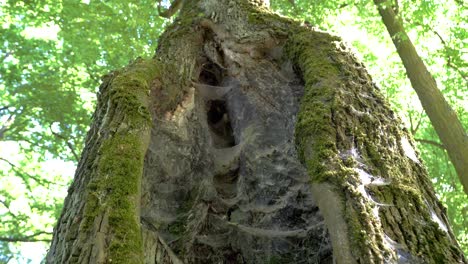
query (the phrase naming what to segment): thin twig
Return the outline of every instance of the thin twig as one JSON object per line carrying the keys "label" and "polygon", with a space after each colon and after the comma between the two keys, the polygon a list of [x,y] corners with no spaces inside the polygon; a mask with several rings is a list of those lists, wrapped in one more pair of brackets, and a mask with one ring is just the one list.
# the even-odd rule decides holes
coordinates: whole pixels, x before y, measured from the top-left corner
{"label": "thin twig", "polygon": [[[445,55],[447,62],[447,66],[453,69],[468,83],[468,77],[467,73],[466,73],[455,65],[454,65],[452,61],[452,57],[446,54]],[[449,47],[449,46],[445,40],[438,31],[437,31],[432,27],[431,26],[419,23],[417,23],[415,24],[424,28],[425,27],[427,28],[438,37],[442,44],[445,50],[451,49]]]}
{"label": "thin twig", "polygon": [[15,236],[9,237],[1,237],[0,235],[0,241],[9,242],[49,242],[52,240],[48,238],[35,238],[38,236],[46,234],[48,235],[52,235],[52,233],[43,231],[41,231],[31,235],[27,236],[13,237]]}
{"label": "thin twig", "polygon": [[[453,69],[460,74],[461,77],[467,82],[468,82],[468,77],[466,73],[464,73],[461,69],[454,65],[453,66],[452,57],[447,55],[447,66],[451,67]],[[430,27],[429,27],[433,33],[437,36],[443,45],[445,49],[448,49],[448,46],[446,42],[443,38],[437,31]]]}
{"label": "thin twig", "polygon": [[424,114],[423,116],[423,112],[422,110],[419,114],[419,119],[415,127],[414,126],[412,118],[410,113],[409,117],[410,119],[411,132],[414,136],[415,135],[419,128],[422,122],[423,118]]}
{"label": "thin twig", "polygon": [[411,134],[414,135],[415,133],[413,122],[411,113],[409,113],[408,118],[409,116],[410,128]]}
{"label": "thin twig", "polygon": [[85,66],[86,72],[95,83],[100,84],[101,82],[100,77],[93,73],[93,72],[91,68],[88,64],[85,64]]}
{"label": "thin twig", "polygon": [[437,147],[443,150],[446,150],[445,146],[442,144],[432,140],[422,139],[417,139],[416,137],[415,141],[422,143],[424,143],[432,145]]}
{"label": "thin twig", "polygon": [[0,203],[8,210],[8,214],[10,214],[13,218],[17,218],[17,215],[11,212],[9,205],[6,201],[0,200]]}
{"label": "thin twig", "polygon": [[76,162],[80,161],[79,160],[79,157],[75,150],[73,146],[68,140],[67,138],[62,135],[58,133],[53,131],[52,127],[52,123],[49,127],[53,135],[60,139],[62,139],[66,144],[68,148],[69,148],[72,153],[74,157]]}
{"label": "thin twig", "polygon": [[55,183],[45,179],[41,179],[40,177],[34,176],[25,172],[24,172],[16,165],[8,160],[4,158],[0,157],[0,160],[5,162],[10,165],[13,171],[22,179],[29,191],[33,190],[32,189],[27,180],[28,177],[32,179],[41,185],[49,184],[63,186],[66,186],[61,184]]}
{"label": "thin twig", "polygon": [[0,111],[8,110],[8,109],[12,107],[13,106],[2,106],[4,107],[0,107]]}

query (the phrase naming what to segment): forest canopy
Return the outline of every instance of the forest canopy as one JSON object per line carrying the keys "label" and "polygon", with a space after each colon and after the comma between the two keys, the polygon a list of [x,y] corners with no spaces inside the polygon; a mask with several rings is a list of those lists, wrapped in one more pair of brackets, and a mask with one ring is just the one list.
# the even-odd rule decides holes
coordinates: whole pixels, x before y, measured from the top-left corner
{"label": "forest canopy", "polygon": [[[65,0],[59,1],[44,0],[36,1],[0,0],[1,40],[0,56],[2,63],[0,70],[0,168],[0,263],[22,263],[29,259],[40,260],[49,246],[53,227],[61,211],[64,198],[84,145],[85,137],[95,105],[96,94],[103,75],[126,65],[138,57],[152,57],[158,45],[157,39],[172,19],[163,18],[158,15],[158,1],[131,1],[123,0],[101,1],[88,0],[76,1]],[[446,207],[455,234],[464,251],[468,255],[468,201],[445,149],[441,143],[412,88],[400,59],[373,2],[369,0],[355,1],[329,1],[271,0],[271,8],[280,14],[295,19],[307,26],[331,32],[341,37],[353,48],[356,55],[366,66],[374,81],[399,115],[417,143],[418,151],[427,167],[438,196]],[[467,4],[462,1],[418,0],[394,2],[408,34],[436,81],[445,98],[457,114],[466,130],[468,126],[467,24],[466,20]],[[169,1],[162,1],[162,7],[169,7]]]}

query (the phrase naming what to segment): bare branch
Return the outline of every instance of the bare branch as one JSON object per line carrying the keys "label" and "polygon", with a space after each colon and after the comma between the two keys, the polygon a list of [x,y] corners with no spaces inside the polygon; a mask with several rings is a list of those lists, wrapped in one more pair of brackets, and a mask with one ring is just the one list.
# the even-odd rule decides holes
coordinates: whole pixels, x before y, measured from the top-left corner
{"label": "bare branch", "polygon": [[[14,122],[14,117],[17,115],[13,114],[10,114],[6,120],[5,120],[0,128],[0,140],[2,140],[4,138],[5,132],[9,130],[10,129],[10,125]],[[8,107],[3,107],[0,111],[6,110],[7,109],[11,107],[6,106]]]}
{"label": "bare branch", "polygon": [[408,115],[410,120],[410,131],[412,135],[415,135],[419,128],[422,122],[424,115],[422,110],[419,114],[419,118],[416,125],[414,127],[414,122],[411,114]]}
{"label": "bare branch", "polygon": [[55,183],[50,181],[24,172],[16,165],[8,160],[4,158],[0,157],[0,160],[5,162],[10,165],[13,171],[22,179],[29,191],[31,191],[31,187],[27,179],[28,178],[30,178],[37,182],[38,184],[43,185],[49,184],[63,186],[65,185]]}
{"label": "bare branch", "polygon": [[0,111],[8,110],[8,109],[12,107],[13,106],[2,106],[4,107],[0,107]]}
{"label": "bare branch", "polygon": [[415,133],[415,131],[412,117],[411,113],[409,113],[408,118],[409,118],[410,126],[410,131],[413,136]]}
{"label": "bare branch", "polygon": [[[447,65],[449,67],[456,71],[465,81],[466,82],[468,83],[468,74],[455,65],[454,65],[452,61],[452,57],[448,55],[446,55]],[[426,28],[437,36],[441,42],[445,50],[446,50],[450,49],[448,44],[439,32],[437,31],[432,27],[431,26],[419,23],[416,23],[416,25],[418,25],[424,28]]]}
{"label": "bare branch", "polygon": [[27,138],[25,138],[21,137],[21,138],[15,140],[18,141],[23,141],[29,144],[30,146],[40,148],[48,151],[53,153],[53,148],[49,146],[35,142]]}
{"label": "bare branch", "polygon": [[6,201],[0,200],[0,204],[1,204],[8,210],[8,214],[10,214],[13,218],[17,218],[17,215],[11,212],[9,204]]}
{"label": "bare branch", "polygon": [[358,6],[359,4],[359,2],[357,1],[351,1],[347,3],[343,3],[338,6],[338,9],[342,9],[345,8],[349,6]]}
{"label": "bare branch", "polygon": [[[5,133],[5,132],[11,129],[11,125],[15,122],[15,118],[20,115],[25,111],[25,107],[21,107],[17,108],[13,106],[5,106],[0,108],[0,112],[4,111],[6,112],[1,115],[5,115],[9,114],[8,119],[4,120],[2,125],[0,128],[0,140],[4,139]],[[19,122],[21,123],[16,122],[15,127],[17,127],[20,125],[26,123],[24,122]],[[13,111],[8,109],[13,108]]]}
{"label": "bare branch", "polygon": [[[460,74],[461,77],[467,82],[468,82],[468,75],[455,65],[453,64],[451,56],[446,56],[447,58],[447,66],[451,67],[453,69]],[[446,42],[438,32],[430,27],[429,27],[432,31],[439,39],[443,45],[444,47],[444,49],[448,49],[448,46]]]}
{"label": "bare branch", "polygon": [[45,235],[52,235],[52,233],[43,231],[41,231],[32,235],[26,236],[22,236],[14,237],[16,236],[6,237],[1,237],[0,235],[0,241],[9,242],[49,242],[52,240],[49,238],[37,238],[38,236]]}
{"label": "bare branch", "polygon": [[58,138],[63,140],[72,153],[77,163],[79,161],[79,157],[75,150],[73,146],[68,140],[67,138],[62,135],[58,133],[53,131],[52,126],[52,124],[51,123],[49,127],[53,135]]}
{"label": "bare branch", "polygon": [[437,147],[443,150],[446,150],[445,146],[442,144],[435,141],[424,139],[417,139],[416,137],[415,141],[422,143],[429,144]]}

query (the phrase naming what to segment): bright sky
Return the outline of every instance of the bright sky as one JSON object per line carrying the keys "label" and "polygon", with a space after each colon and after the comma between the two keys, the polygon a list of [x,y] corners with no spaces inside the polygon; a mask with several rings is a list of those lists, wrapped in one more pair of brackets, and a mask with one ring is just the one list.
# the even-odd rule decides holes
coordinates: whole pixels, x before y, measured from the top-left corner
{"label": "bright sky", "polygon": [[[9,192],[18,197],[16,200],[10,204],[11,211],[15,213],[20,212],[30,212],[30,209],[27,200],[28,199],[21,195],[26,192],[25,187],[21,179],[15,176],[11,176],[0,182],[0,189],[8,188]],[[49,159],[39,165],[41,166],[32,172],[38,175],[42,175],[55,176],[59,176],[64,179],[68,180],[72,178],[75,170],[75,167],[72,162],[67,162],[57,159]],[[39,242],[35,243],[22,243],[19,248],[13,249],[19,251],[25,259],[8,263],[22,264],[26,263],[27,259],[30,259],[32,264],[39,264],[43,258],[49,245],[43,242]],[[14,164],[18,164],[24,157],[17,142],[9,141],[0,141],[0,157],[7,159]],[[63,198],[66,196],[67,186],[63,187],[58,187],[46,191],[55,192],[51,195]],[[32,213],[30,221],[36,223],[42,223],[47,216],[36,215]],[[4,162],[0,161],[0,171],[4,169],[9,169],[9,165]],[[0,207],[0,211],[5,210],[4,208]],[[44,231],[52,232],[52,229]],[[0,194],[0,199],[4,198]]]}

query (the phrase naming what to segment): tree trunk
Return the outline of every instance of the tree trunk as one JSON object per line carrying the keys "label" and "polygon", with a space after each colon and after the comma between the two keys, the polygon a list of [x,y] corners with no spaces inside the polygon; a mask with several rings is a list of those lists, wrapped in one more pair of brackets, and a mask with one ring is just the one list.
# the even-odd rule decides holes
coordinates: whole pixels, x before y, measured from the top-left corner
{"label": "tree trunk", "polygon": [[[258,1],[236,0],[186,0],[178,17],[161,37],[156,56],[151,60],[140,60],[104,79],[94,120],[81,161],[57,226],[47,261],[53,263],[334,263],[462,263],[464,258],[454,238],[442,207],[435,196],[425,171],[412,147],[411,138],[385,102],[365,70],[345,49],[338,38],[315,31],[272,13]],[[149,113],[152,118],[152,129],[149,135]]]}
{"label": "tree trunk", "polygon": [[468,136],[456,114],[447,102],[438,88],[435,80],[426,67],[405,31],[401,20],[392,8],[388,1],[384,0],[374,0],[379,12],[403,63],[411,83],[419,98],[421,103],[433,126],[444,146],[456,170],[458,176],[466,194],[468,195]]}

